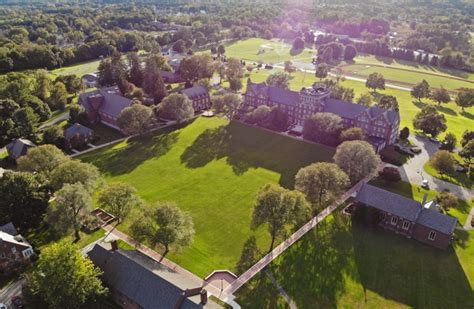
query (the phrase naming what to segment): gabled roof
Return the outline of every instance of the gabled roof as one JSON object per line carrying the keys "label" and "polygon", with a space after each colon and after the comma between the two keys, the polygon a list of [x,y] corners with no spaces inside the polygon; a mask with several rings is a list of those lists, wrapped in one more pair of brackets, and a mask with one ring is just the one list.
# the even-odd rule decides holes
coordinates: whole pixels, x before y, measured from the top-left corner
{"label": "gabled roof", "polygon": [[280,104],[293,105],[298,105],[300,101],[300,96],[298,92],[293,91],[285,89],[279,87],[269,86],[268,89],[268,94],[270,101],[275,102]]}
{"label": "gabled roof", "polygon": [[365,183],[358,192],[355,198],[356,201],[366,205],[383,211],[397,216],[427,227],[436,231],[449,235],[453,233],[457,223],[457,218],[443,214],[435,210],[422,207],[421,203],[392,192],[388,191],[382,189]]}
{"label": "gabled roof", "polygon": [[21,156],[26,154],[28,148],[35,147],[36,145],[27,139],[19,138],[14,140],[6,146],[8,152],[12,157],[17,158]]}
{"label": "gabled roof", "polygon": [[207,89],[202,86],[194,86],[192,87],[181,90],[181,93],[187,96],[188,96],[188,98],[192,99],[195,97],[204,95],[208,95],[208,93]]}
{"label": "gabled roof", "polygon": [[[161,264],[152,260],[136,251],[124,251],[120,249],[113,251],[107,249],[107,244],[101,243],[97,243],[88,254],[93,263],[103,271],[103,279],[105,283],[129,298],[145,309],[152,308],[174,308],[178,301],[181,297],[181,293],[187,288],[195,288],[200,286],[195,286],[187,282],[186,278]],[[185,299],[181,308],[202,308],[202,305],[195,303],[189,299]]]}
{"label": "gabled roof", "polygon": [[12,222],[10,222],[5,224],[1,226],[0,227],[0,231],[8,234],[14,236],[18,234],[18,233],[15,226],[14,226]]}
{"label": "gabled roof", "polygon": [[368,184],[364,184],[357,193],[355,200],[366,205],[414,222],[415,222],[422,208],[421,203],[405,197]]}
{"label": "gabled roof", "polygon": [[443,214],[435,210],[431,209],[423,208],[418,218],[417,223],[433,229],[448,235],[452,234],[457,224],[457,218]]}
{"label": "gabled roof", "polygon": [[123,109],[132,105],[132,100],[123,96],[117,86],[105,88],[89,92],[84,92],[79,95],[79,103],[84,106],[85,110],[90,113],[93,109],[90,102],[90,98],[99,96],[103,96],[103,100],[98,111],[108,114],[113,117],[117,118],[120,114]]}
{"label": "gabled roof", "polygon": [[64,133],[64,137],[66,140],[70,140],[72,138],[77,135],[84,136],[86,136],[93,133],[93,130],[82,125],[78,123],[75,123],[66,129]]}
{"label": "gabled roof", "polygon": [[2,231],[0,231],[0,241],[4,241],[15,245],[27,248],[31,247],[30,244],[25,241],[22,236],[18,235],[11,235]]}

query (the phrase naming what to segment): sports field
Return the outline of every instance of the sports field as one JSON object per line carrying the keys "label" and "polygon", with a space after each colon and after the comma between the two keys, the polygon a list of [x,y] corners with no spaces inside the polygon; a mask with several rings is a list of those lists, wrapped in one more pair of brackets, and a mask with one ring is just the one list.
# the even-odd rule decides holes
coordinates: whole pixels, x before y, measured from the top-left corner
{"label": "sports field", "polygon": [[[257,191],[266,183],[279,183],[288,188],[292,188],[295,174],[300,168],[317,161],[330,161],[334,152],[331,148],[305,143],[273,133],[218,118],[199,118],[192,123],[178,130],[169,130],[126,141],[117,145],[90,153],[80,158],[96,165],[103,174],[107,182],[126,182],[136,187],[140,196],[148,203],[153,204],[159,201],[175,202],[180,208],[190,213],[193,219],[196,232],[192,246],[180,252],[173,252],[167,257],[203,278],[215,269],[229,269],[234,271],[244,243],[251,235],[255,235],[262,250],[267,250],[270,244],[267,228],[263,227],[255,231],[250,229],[251,216]],[[131,221],[139,212],[136,210],[118,229],[128,232]]]}

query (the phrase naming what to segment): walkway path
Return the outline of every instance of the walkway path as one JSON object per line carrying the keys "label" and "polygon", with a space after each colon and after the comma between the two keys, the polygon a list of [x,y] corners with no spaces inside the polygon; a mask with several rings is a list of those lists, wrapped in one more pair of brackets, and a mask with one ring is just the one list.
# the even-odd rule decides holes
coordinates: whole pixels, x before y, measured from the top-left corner
{"label": "walkway path", "polygon": [[234,293],[263,269],[287,249],[328,216],[334,211],[354,193],[358,190],[363,183],[365,183],[371,179],[371,177],[362,180],[346,192],[338,199],[322,211],[288,238],[266,255],[238,278],[224,290],[224,294],[230,295]]}
{"label": "walkway path", "polygon": [[291,309],[297,309],[296,303],[295,303],[282,287],[278,282],[270,271],[265,271],[266,276],[267,275],[279,292],[285,299]]}
{"label": "walkway path", "polygon": [[39,129],[41,129],[45,128],[49,126],[55,125],[57,123],[61,122],[61,121],[69,119],[69,111],[66,111],[51,120],[48,121],[40,125]]}

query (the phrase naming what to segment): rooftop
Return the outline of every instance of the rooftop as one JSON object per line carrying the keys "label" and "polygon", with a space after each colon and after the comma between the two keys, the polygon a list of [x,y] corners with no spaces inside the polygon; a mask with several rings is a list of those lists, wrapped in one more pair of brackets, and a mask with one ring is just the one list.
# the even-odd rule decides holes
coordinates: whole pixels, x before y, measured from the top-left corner
{"label": "rooftop", "polygon": [[81,135],[83,136],[88,135],[93,133],[93,130],[78,123],[75,123],[66,129],[64,133],[64,137],[66,140],[70,140],[72,138],[77,135]]}

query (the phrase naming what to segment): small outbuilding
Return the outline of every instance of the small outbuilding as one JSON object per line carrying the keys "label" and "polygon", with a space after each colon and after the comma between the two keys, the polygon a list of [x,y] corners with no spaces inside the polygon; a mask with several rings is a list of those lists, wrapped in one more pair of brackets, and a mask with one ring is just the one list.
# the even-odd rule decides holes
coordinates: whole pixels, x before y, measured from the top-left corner
{"label": "small outbuilding", "polygon": [[86,73],[88,74],[84,74],[81,78],[81,81],[84,88],[96,88],[98,84],[98,78],[97,74],[93,73]]}
{"label": "small outbuilding", "polygon": [[10,143],[6,146],[8,154],[10,159],[15,160],[22,156],[26,155],[28,151],[28,149],[35,147],[36,145],[28,139],[18,138],[19,139],[15,139]]}
{"label": "small outbuilding", "polygon": [[94,136],[94,132],[93,130],[78,123],[76,123],[68,127],[64,132],[64,136],[65,142],[67,147],[72,148],[80,146],[88,143],[92,140]]}

